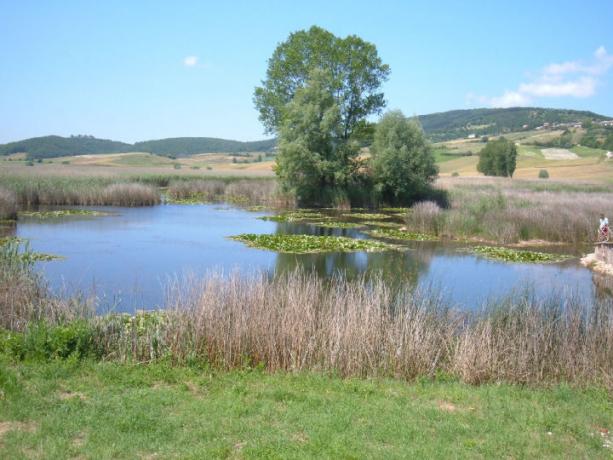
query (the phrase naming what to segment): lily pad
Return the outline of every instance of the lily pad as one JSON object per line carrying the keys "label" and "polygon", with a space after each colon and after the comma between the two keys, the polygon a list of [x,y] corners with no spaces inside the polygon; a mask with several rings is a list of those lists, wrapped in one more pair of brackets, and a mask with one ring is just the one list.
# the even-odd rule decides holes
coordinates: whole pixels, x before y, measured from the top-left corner
{"label": "lily pad", "polygon": [[334,228],[347,229],[360,228],[364,225],[357,223],[349,222],[335,221],[322,221],[318,222],[313,222],[312,225],[325,228]]}
{"label": "lily pad", "polygon": [[353,218],[357,219],[374,220],[383,220],[391,218],[390,217],[390,216],[385,214],[379,213],[350,213],[342,215],[345,217]]}
{"label": "lily pad", "polygon": [[364,224],[370,226],[380,227],[387,228],[399,228],[403,226],[403,224],[396,222],[392,222],[372,221],[365,221]]}
{"label": "lily pad", "polygon": [[67,217],[96,217],[110,215],[108,212],[79,209],[63,209],[61,210],[37,211],[23,211],[19,213],[19,217],[23,217],[39,219],[53,219]]}
{"label": "lily pad", "polygon": [[547,253],[532,251],[511,249],[502,247],[482,246],[478,246],[471,249],[476,253],[490,259],[496,260],[500,260],[508,262],[527,263],[550,263],[559,262],[571,258],[571,256],[565,255]]}
{"label": "lily pad", "polygon": [[292,211],[272,216],[267,216],[259,217],[258,219],[277,222],[289,222],[305,220],[313,220],[315,219],[320,220],[324,220],[328,218],[328,217],[319,212],[307,211]]}
{"label": "lily pad", "polygon": [[399,240],[412,241],[434,241],[440,239],[434,235],[412,232],[407,232],[399,229],[389,228],[379,228],[367,232],[370,236],[380,238],[386,238]]}
{"label": "lily pad", "polygon": [[298,254],[324,252],[343,252],[366,251],[383,251],[395,248],[391,245],[378,241],[343,237],[302,235],[262,234],[241,234],[230,238],[244,243],[251,247],[270,250],[283,253],[294,253]]}

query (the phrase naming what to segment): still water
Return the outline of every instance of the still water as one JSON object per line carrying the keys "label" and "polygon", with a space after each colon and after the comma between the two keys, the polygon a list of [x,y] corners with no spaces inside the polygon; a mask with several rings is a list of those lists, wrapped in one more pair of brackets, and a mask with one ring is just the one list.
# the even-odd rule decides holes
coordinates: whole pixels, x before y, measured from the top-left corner
{"label": "still water", "polygon": [[187,275],[204,275],[212,271],[248,273],[261,270],[272,275],[300,267],[326,277],[340,272],[350,277],[380,273],[389,281],[423,289],[433,289],[452,304],[462,308],[479,308],[486,300],[500,299],[528,289],[537,296],[546,297],[555,293],[576,296],[587,302],[592,302],[599,293],[593,281],[592,272],[578,264],[578,258],[555,264],[518,264],[492,261],[472,254],[460,246],[440,243],[409,243],[404,250],[373,253],[334,253],[299,255],[283,254],[248,247],[227,237],[242,233],[287,233],[324,234],[368,238],[358,229],[326,229],[303,223],[278,223],[257,219],[264,214],[221,205],[163,205],[142,208],[94,208],[109,211],[111,215],[86,219],[70,217],[50,220],[21,220],[15,231],[16,236],[28,239],[33,251],[61,255],[65,259],[38,264],[53,291],[65,295],[78,292],[97,296],[101,309],[112,308],[119,311],[161,307],[164,303],[164,287],[170,280]]}

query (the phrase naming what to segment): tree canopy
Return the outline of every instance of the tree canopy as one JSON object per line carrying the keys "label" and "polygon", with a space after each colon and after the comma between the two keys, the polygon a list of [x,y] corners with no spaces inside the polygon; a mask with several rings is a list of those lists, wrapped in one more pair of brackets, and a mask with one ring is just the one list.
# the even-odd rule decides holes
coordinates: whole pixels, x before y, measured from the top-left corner
{"label": "tree canopy", "polygon": [[319,69],[327,72],[328,78],[327,87],[339,109],[339,124],[342,129],[341,134],[344,139],[349,139],[369,115],[377,113],[385,106],[384,95],[379,90],[381,85],[388,77],[390,70],[388,65],[382,63],[375,46],[354,35],[344,38],[340,38],[320,27],[314,26],[307,30],[303,30],[292,33],[285,42],[278,45],[269,61],[266,77],[261,86],[255,89],[254,98],[255,105],[260,113],[260,119],[268,133],[277,133],[280,129],[287,104],[293,99],[299,89],[304,87],[315,69]]}
{"label": "tree canopy", "polygon": [[411,202],[422,197],[431,189],[431,185],[438,173],[431,147],[424,134],[418,121],[406,118],[401,111],[391,111],[384,115],[377,125],[374,136],[374,141],[371,147],[373,176],[376,191],[386,203],[391,204]]}
{"label": "tree canopy", "polygon": [[495,176],[512,177],[516,167],[517,150],[515,144],[503,137],[493,141],[489,141],[481,151],[479,161],[477,167],[478,171],[489,176]]}

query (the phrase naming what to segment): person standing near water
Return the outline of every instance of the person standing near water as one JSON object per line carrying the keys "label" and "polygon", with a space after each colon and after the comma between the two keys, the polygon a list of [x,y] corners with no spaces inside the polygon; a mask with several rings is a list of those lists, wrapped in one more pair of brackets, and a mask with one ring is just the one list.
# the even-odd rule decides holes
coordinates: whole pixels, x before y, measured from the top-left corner
{"label": "person standing near water", "polygon": [[609,238],[609,222],[607,216],[606,218],[603,212],[600,216],[599,233],[599,241],[607,241]]}

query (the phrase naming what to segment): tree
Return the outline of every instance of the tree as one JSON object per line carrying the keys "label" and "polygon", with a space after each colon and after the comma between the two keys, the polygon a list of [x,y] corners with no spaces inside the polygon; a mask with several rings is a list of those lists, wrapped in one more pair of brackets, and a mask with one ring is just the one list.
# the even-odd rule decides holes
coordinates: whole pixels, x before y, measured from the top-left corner
{"label": "tree", "polygon": [[489,176],[495,176],[512,177],[516,167],[517,150],[515,144],[503,137],[497,140],[488,142],[486,146],[481,150],[477,170],[482,173]]}
{"label": "tree", "polygon": [[266,77],[261,86],[255,89],[254,103],[260,113],[259,117],[267,132],[271,134],[277,133],[281,126],[287,105],[294,97],[300,88],[304,87],[315,69],[329,71],[329,91],[338,107],[342,139],[349,140],[356,130],[362,126],[368,116],[379,112],[385,105],[383,93],[379,91],[380,86],[387,78],[390,71],[388,66],[382,63],[375,46],[354,35],[344,38],[340,38],[317,26],[313,26],[307,31],[303,30],[292,33],[286,41],[278,45],[269,61]]}
{"label": "tree", "polygon": [[300,204],[323,205],[332,204],[337,198],[346,199],[346,190],[357,177],[359,164],[356,160],[359,149],[357,142],[342,142],[343,130],[341,110],[329,88],[330,74],[321,70],[314,70],[305,86],[298,89],[292,101],[285,107],[283,121],[279,128],[278,147],[275,171],[284,190],[294,193]]}
{"label": "tree", "polygon": [[377,125],[374,135],[374,141],[371,147],[371,161],[375,190],[387,204],[408,204],[427,195],[438,172],[430,144],[427,140],[418,121],[406,118],[401,111],[391,111],[384,115]]}

